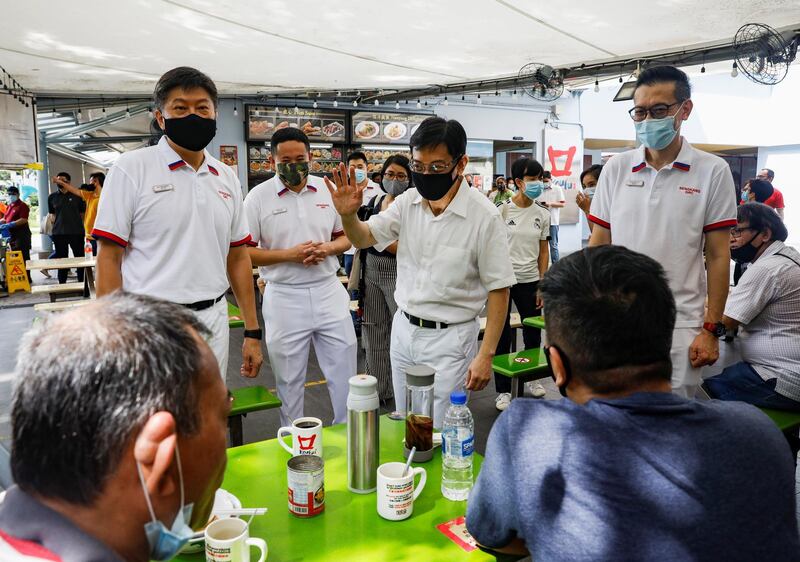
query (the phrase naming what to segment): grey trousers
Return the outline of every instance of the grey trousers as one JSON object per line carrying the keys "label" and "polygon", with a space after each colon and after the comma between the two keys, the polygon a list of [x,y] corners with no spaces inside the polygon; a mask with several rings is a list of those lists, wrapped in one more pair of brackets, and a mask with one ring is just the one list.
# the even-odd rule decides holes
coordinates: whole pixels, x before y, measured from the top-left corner
{"label": "grey trousers", "polygon": [[378,394],[381,401],[393,398],[392,373],[390,358],[390,345],[392,320],[397,309],[394,297],[397,269],[396,259],[367,253],[365,263],[361,267],[365,267],[364,308],[362,323],[362,336],[366,359],[366,373],[376,377],[378,384]]}

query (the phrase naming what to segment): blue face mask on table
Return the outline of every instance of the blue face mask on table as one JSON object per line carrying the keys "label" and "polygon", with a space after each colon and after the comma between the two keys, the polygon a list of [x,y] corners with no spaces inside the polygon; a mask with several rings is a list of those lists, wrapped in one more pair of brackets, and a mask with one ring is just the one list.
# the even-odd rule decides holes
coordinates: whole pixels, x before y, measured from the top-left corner
{"label": "blue face mask on table", "polygon": [[537,180],[535,181],[526,181],[524,191],[525,195],[532,200],[534,200],[540,196],[544,188],[544,182]]}
{"label": "blue face mask on table", "polygon": [[637,140],[647,148],[655,150],[661,150],[667,147],[673,140],[678,132],[675,126],[675,117],[682,107],[682,102],[676,114],[659,119],[651,119],[638,122],[634,122]]}
{"label": "blue face mask on table", "polygon": [[176,556],[195,533],[189,525],[194,504],[184,505],[184,485],[181,465],[177,442],[176,443],[176,458],[178,470],[181,498],[181,508],[177,514],[170,530],[162,522],[156,518],[146,486],[140,464],[137,461],[137,469],[147,504],[152,520],[143,526],[150,548],[149,559],[158,562],[170,560]]}

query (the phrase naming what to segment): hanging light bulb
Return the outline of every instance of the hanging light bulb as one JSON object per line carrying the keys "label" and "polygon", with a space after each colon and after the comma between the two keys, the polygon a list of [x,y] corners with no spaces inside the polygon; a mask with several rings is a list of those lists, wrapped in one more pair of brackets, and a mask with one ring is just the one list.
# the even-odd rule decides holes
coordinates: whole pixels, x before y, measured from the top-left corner
{"label": "hanging light bulb", "polygon": [[149,117],[153,117],[153,107],[151,106],[149,107],[147,112]]}
{"label": "hanging light bulb", "polygon": [[417,109],[421,109],[422,105],[421,106],[421,102],[418,98],[417,104],[416,102],[416,107]]}
{"label": "hanging light bulb", "polygon": [[357,100],[354,100],[352,104],[354,108],[358,106],[358,104]]}
{"label": "hanging light bulb", "polygon": [[447,106],[449,105],[448,97],[446,96],[445,95],[444,101],[444,105]]}
{"label": "hanging light bulb", "polygon": [[375,98],[374,103],[375,106],[379,106],[380,104],[379,100]]}
{"label": "hanging light bulb", "polygon": [[512,99],[516,100],[518,98],[518,94],[516,88],[513,91],[512,95]]}
{"label": "hanging light bulb", "polygon": [[594,92],[598,93],[600,89],[599,86],[599,82],[597,78],[596,78],[594,86]]}
{"label": "hanging light bulb", "polygon": [[462,102],[465,101],[465,95],[462,94],[461,99]]}
{"label": "hanging light bulb", "polygon": [[315,100],[312,105],[312,106],[315,110],[318,106],[318,104],[316,100]]}
{"label": "hanging light bulb", "polygon": [[425,107],[429,106],[428,105],[428,103],[427,99],[424,103]]}
{"label": "hanging light bulb", "polygon": [[395,104],[395,109],[399,109],[400,108],[400,104],[398,100]]}
{"label": "hanging light bulb", "polygon": [[238,111],[238,107],[236,103],[236,101],[234,101],[234,109],[233,114],[234,112],[234,116],[238,116],[239,115]]}
{"label": "hanging light bulb", "polygon": [[702,65],[700,71],[701,73],[705,73],[706,71],[706,69],[704,65]]}
{"label": "hanging light bulb", "polygon": [[477,97],[477,104],[482,104],[481,94],[478,94]]}
{"label": "hanging light bulb", "polygon": [[620,84],[621,83],[623,82],[623,79],[621,75],[620,75],[618,80]]}
{"label": "hanging light bulb", "polygon": [[333,106],[334,108],[338,107],[338,100],[334,100],[333,102]]}
{"label": "hanging light bulb", "polygon": [[131,115],[129,107],[126,107],[126,118],[130,118],[131,116]]}
{"label": "hanging light bulb", "polygon": [[732,68],[731,75],[734,79],[735,78],[739,75],[738,68],[737,62],[734,61]]}

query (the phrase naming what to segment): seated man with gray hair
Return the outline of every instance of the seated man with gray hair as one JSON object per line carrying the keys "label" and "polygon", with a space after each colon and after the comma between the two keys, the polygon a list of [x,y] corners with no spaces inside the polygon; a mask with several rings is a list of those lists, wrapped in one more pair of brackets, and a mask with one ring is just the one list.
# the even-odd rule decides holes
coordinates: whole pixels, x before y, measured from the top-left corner
{"label": "seated man with gray hair", "polygon": [[[9,489],[0,507],[0,560],[121,561],[167,560],[175,556],[196,527],[205,525],[226,466],[226,426],[230,403],[214,354],[204,340],[209,331],[184,307],[147,297],[117,292],[92,303],[48,319],[26,335],[19,352],[12,412],[12,470],[16,485]],[[75,345],[75,332],[82,334],[80,345]]]}

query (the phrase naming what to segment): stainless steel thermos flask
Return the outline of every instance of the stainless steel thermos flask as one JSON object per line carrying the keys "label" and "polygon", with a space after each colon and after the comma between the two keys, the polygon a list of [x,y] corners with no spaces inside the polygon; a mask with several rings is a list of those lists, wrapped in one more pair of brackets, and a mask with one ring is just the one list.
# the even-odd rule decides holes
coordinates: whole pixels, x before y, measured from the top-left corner
{"label": "stainless steel thermos flask", "polygon": [[357,493],[369,493],[375,491],[377,487],[377,469],[379,465],[379,418],[378,414],[379,402],[377,391],[377,379],[369,375],[356,375],[349,379],[349,392],[347,400],[347,450],[348,490]]}

